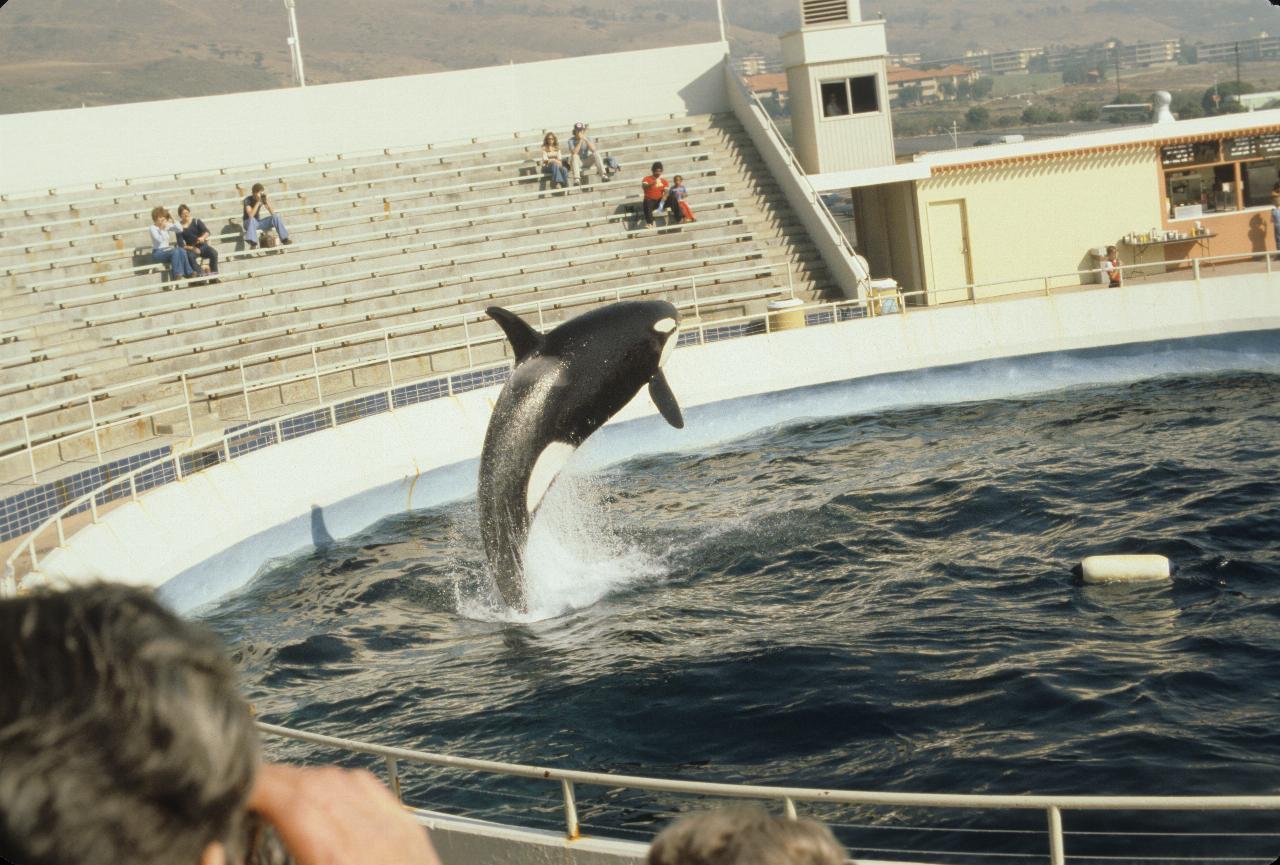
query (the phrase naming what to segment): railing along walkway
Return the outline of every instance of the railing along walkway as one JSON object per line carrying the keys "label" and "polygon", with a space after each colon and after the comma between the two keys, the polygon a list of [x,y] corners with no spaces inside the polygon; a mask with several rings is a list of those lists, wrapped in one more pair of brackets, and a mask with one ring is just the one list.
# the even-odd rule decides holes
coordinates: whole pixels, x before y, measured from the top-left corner
{"label": "railing along walkway", "polygon": [[[856,828],[884,831],[885,827],[918,835],[939,829],[907,823],[901,812],[956,810],[970,812],[1040,811],[1044,814],[1042,856],[1052,865],[1065,865],[1068,855],[1063,815],[1072,812],[1219,812],[1280,811],[1280,795],[1168,796],[1113,796],[1012,794],[914,793],[694,781],[576,770],[471,758],[368,743],[259,722],[258,729],[268,737],[307,743],[329,749],[376,758],[383,763],[390,788],[402,801],[402,766],[427,766],[509,778],[527,779],[557,787],[565,837],[572,841],[582,836],[578,810],[578,787],[602,787],[611,792],[631,790],[736,800],[746,799],[775,804],[788,818],[797,819],[800,803],[821,803],[825,812],[874,806],[895,808],[896,821],[890,826],[863,825]],[[996,850],[985,851],[866,848],[852,845],[856,858],[868,852],[919,861],[925,856],[976,856],[985,862],[1018,858],[1034,861],[1035,856]],[[1084,855],[1071,859],[1165,863],[1172,861],[1225,862],[1264,861],[1228,857],[1110,856]],[[1084,835],[1155,836],[1170,840],[1204,838],[1204,832],[1145,833],[1137,829],[1130,833],[1080,833]],[[948,830],[958,832],[1001,834],[1031,834],[1024,830]],[[1280,839],[1280,833],[1264,833],[1264,837]]]}

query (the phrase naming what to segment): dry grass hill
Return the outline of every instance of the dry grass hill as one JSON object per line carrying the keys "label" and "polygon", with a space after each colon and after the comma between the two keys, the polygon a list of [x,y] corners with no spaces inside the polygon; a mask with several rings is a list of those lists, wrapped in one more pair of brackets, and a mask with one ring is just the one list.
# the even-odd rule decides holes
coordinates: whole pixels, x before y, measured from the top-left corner
{"label": "dry grass hill", "polygon": [[[11,0],[0,8],[0,113],[199,95],[283,86],[289,82],[287,14],[276,0]],[[715,0],[401,0],[298,0],[298,16],[309,84],[342,81],[705,41],[716,38]],[[1131,41],[1191,34],[1198,41],[1237,38],[1280,29],[1280,9],[1258,0],[1051,0],[1027,2],[938,3],[928,0],[862,0],[864,14],[885,13],[892,51],[920,51],[931,57],[954,56],[969,48],[1007,48],[1114,38]],[[797,0],[724,0],[735,53],[777,53],[777,34],[797,26]]]}

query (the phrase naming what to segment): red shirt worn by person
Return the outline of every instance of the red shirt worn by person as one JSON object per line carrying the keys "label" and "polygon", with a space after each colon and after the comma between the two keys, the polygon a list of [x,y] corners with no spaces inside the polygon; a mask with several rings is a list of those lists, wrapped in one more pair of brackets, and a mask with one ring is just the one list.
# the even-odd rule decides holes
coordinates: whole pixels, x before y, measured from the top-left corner
{"label": "red shirt worn by person", "polygon": [[644,190],[644,197],[650,200],[660,200],[665,196],[669,181],[665,178],[656,178],[652,176],[648,176],[642,179],[642,187]]}

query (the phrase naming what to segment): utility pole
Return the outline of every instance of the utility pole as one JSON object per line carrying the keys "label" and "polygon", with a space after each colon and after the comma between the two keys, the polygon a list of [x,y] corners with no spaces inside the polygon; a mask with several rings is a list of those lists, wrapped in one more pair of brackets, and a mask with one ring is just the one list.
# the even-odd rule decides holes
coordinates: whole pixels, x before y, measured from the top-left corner
{"label": "utility pole", "polygon": [[287,41],[289,45],[295,82],[299,87],[305,87],[305,77],[295,10],[295,0],[284,0],[289,16],[291,34]]}
{"label": "utility pole", "polygon": [[1115,67],[1116,89],[1117,98],[1121,92],[1120,65],[1120,45],[1117,41],[1115,49]]}
{"label": "utility pole", "polygon": [[1241,79],[1241,67],[1240,44],[1237,40],[1234,47],[1235,49],[1236,73],[1237,93],[1240,89]]}

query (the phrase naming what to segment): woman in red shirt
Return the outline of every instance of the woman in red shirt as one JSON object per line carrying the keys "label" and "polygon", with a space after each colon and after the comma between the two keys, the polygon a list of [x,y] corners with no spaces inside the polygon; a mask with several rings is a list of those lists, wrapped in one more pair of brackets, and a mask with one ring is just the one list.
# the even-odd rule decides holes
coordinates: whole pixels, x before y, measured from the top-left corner
{"label": "woman in red shirt", "polygon": [[642,179],[643,199],[643,209],[645,228],[654,228],[654,211],[665,198],[669,183],[666,179],[662,177],[663,167],[662,162],[655,162],[651,167],[651,175]]}

